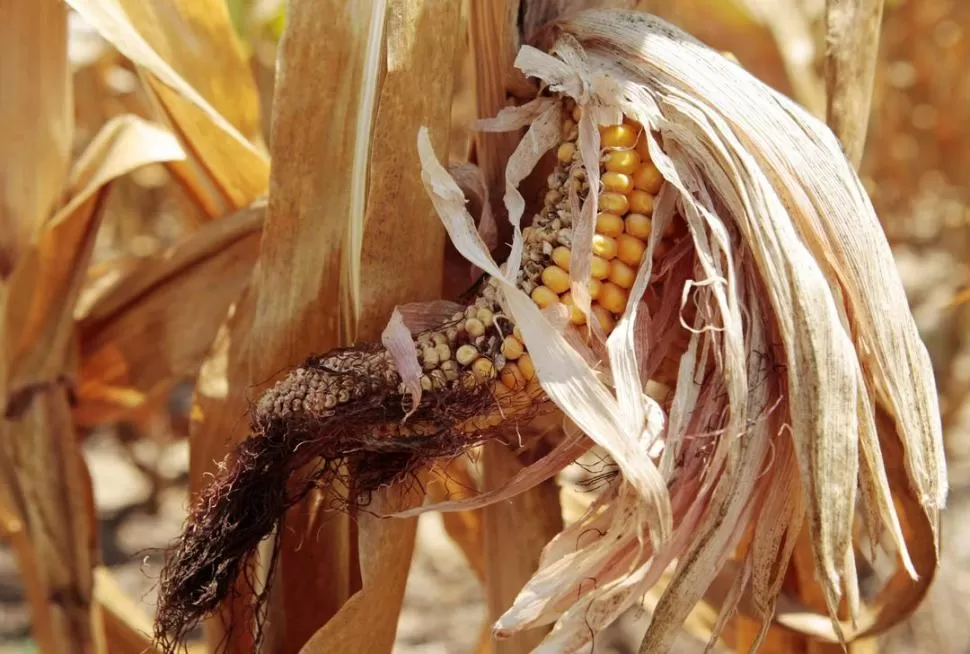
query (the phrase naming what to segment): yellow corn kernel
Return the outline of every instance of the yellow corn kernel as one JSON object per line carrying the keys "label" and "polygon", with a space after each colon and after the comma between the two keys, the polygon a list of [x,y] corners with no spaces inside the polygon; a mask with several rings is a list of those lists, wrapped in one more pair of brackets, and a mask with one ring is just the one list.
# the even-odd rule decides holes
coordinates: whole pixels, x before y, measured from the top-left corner
{"label": "yellow corn kernel", "polygon": [[521,357],[524,352],[524,348],[522,342],[517,338],[513,336],[508,336],[502,341],[501,351],[502,355],[508,360],[513,361]]}
{"label": "yellow corn kernel", "polygon": [[593,234],[592,250],[595,255],[607,260],[614,259],[617,255],[617,241],[610,237],[599,234]]}
{"label": "yellow corn kernel", "polygon": [[654,207],[654,196],[645,191],[637,189],[630,193],[628,198],[630,211],[648,216],[652,215]]}
{"label": "yellow corn kernel", "polygon": [[646,242],[650,237],[652,229],[652,220],[648,217],[639,213],[630,213],[625,217],[624,225],[626,233],[639,239]]}
{"label": "yellow corn kernel", "polygon": [[535,378],[535,369],[531,357],[528,353],[524,353],[516,363],[524,378],[528,381],[530,381]]}
{"label": "yellow corn kernel", "polygon": [[464,327],[466,331],[470,336],[475,337],[484,335],[486,328],[484,323],[477,318],[470,318],[465,321]]}
{"label": "yellow corn kernel", "polygon": [[606,192],[599,195],[599,208],[603,211],[615,214],[619,216],[625,215],[629,210],[630,207],[628,197],[619,193]]}
{"label": "yellow corn kernel", "polygon": [[459,347],[455,356],[458,363],[464,366],[468,366],[478,358],[479,354],[476,348],[472,345],[468,344],[464,344]]}
{"label": "yellow corn kernel", "polygon": [[636,144],[635,149],[642,162],[646,163],[651,161],[651,159],[647,144],[647,137],[645,134],[641,134],[639,139]]}
{"label": "yellow corn kernel", "polygon": [[612,172],[616,172],[634,176],[634,183],[636,187],[636,176],[634,175],[640,166],[640,156],[633,150],[618,150],[607,153],[603,159],[606,170]]}
{"label": "yellow corn kernel", "polygon": [[571,251],[567,248],[563,246],[558,246],[553,251],[551,257],[554,263],[559,267],[568,272],[570,269],[570,265]]}
{"label": "yellow corn kernel", "polygon": [[561,298],[563,303],[569,310],[569,317],[571,322],[576,325],[580,325],[585,324],[586,320],[585,316],[575,304],[570,293],[566,293]]}
{"label": "yellow corn kernel", "polygon": [[602,212],[597,215],[596,224],[596,232],[614,238],[620,235],[624,230],[624,222],[621,217],[615,214],[607,212]]}
{"label": "yellow corn kernel", "polygon": [[591,307],[591,312],[595,317],[602,329],[607,335],[611,333],[615,326],[616,321],[612,313],[611,313],[598,303],[593,303]]}
{"label": "yellow corn kernel", "polygon": [[544,309],[557,303],[559,299],[557,294],[550,289],[544,286],[538,286],[532,291],[531,296],[533,300],[540,308]]}
{"label": "yellow corn kernel", "polygon": [[556,266],[549,266],[544,269],[541,274],[541,279],[544,285],[556,294],[561,294],[569,290],[570,285],[569,274],[563,269]]}
{"label": "yellow corn kernel", "polygon": [[495,368],[493,363],[488,357],[482,357],[475,360],[472,364],[472,371],[476,378],[482,381],[494,378],[496,374]]}
{"label": "yellow corn kernel", "polygon": [[654,195],[659,192],[663,182],[663,178],[658,168],[651,162],[646,162],[648,163],[632,173],[635,187],[645,191]]}
{"label": "yellow corn kernel", "polygon": [[625,289],[630,289],[633,285],[636,275],[636,270],[622,261],[618,259],[611,262],[611,269],[609,281],[618,286]]}
{"label": "yellow corn kernel", "polygon": [[611,172],[607,172],[602,175],[601,179],[604,190],[622,194],[629,194],[634,188],[632,177],[623,173]]}
{"label": "yellow corn kernel", "polygon": [[570,142],[564,142],[559,147],[557,151],[557,158],[560,163],[567,164],[571,162],[576,151],[576,147],[574,143]]}
{"label": "yellow corn kernel", "polygon": [[616,285],[610,282],[606,282],[603,286],[599,295],[598,302],[604,308],[614,314],[622,314],[626,306],[628,295],[627,291]]}
{"label": "yellow corn kernel", "polygon": [[647,247],[644,242],[628,234],[624,234],[616,239],[617,249],[617,257],[624,263],[634,268],[638,268]]}
{"label": "yellow corn kernel", "polygon": [[519,390],[525,387],[526,381],[522,373],[517,364],[513,363],[507,363],[500,373],[502,384],[510,390]]}
{"label": "yellow corn kernel", "polygon": [[637,143],[638,132],[633,126],[625,124],[609,126],[601,129],[601,148],[631,148]]}
{"label": "yellow corn kernel", "polygon": [[595,300],[598,296],[602,286],[602,282],[594,278],[589,280],[588,288],[590,295],[591,299]]}
{"label": "yellow corn kernel", "polygon": [[601,280],[608,277],[610,268],[609,266],[609,262],[603,258],[594,255],[591,260],[590,272],[593,279]]}

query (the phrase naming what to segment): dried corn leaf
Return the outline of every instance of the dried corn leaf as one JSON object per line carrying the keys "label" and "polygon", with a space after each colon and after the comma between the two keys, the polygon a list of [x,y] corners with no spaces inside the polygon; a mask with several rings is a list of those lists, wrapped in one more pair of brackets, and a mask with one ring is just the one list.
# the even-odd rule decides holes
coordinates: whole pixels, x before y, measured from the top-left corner
{"label": "dried corn leaf", "polygon": [[67,24],[64,7],[56,0],[12,0],[3,4],[3,19],[0,23],[0,82],[5,98],[0,105],[0,121],[5,135],[0,144],[0,282],[9,275],[25,247],[38,235],[44,224],[61,201],[61,193],[68,173],[73,133],[72,98],[67,56]]}
{"label": "dried corn leaf", "polygon": [[50,220],[38,241],[16,268],[11,279],[11,290],[7,306],[8,341],[11,345],[9,381],[12,393],[51,381],[63,372],[70,349],[74,347],[74,308],[80,293],[101,215],[102,196],[108,184],[117,178],[148,164],[178,160],[184,157],[181,147],[169,132],[133,116],[122,116],[107,123],[76,164],[68,191],[70,199],[66,206]]}
{"label": "dried corn leaf", "polygon": [[67,389],[63,383],[53,383],[35,391],[21,409],[17,419],[8,419],[6,435],[17,440],[17,482],[25,500],[25,519],[32,548],[35,554],[38,575],[45,589],[52,626],[51,636],[57,652],[86,652],[91,650],[93,641],[91,608],[93,588],[92,570],[96,557],[96,520],[90,479],[79,449],[72,423]]}
{"label": "dried corn leaf", "polygon": [[249,142],[258,129],[258,94],[228,17],[224,3],[217,0],[166,2],[162,0],[147,2],[123,0],[69,0],[69,4],[107,40],[147,73],[149,82],[174,130],[187,141],[192,158],[186,166],[176,169],[176,174],[188,184],[200,204],[211,217],[245,206],[265,192],[268,178],[268,161],[262,149]]}
{"label": "dried corn leaf", "polygon": [[232,301],[236,300],[251,275],[257,257],[266,203],[258,203],[201,227],[162,254],[133,261],[111,261],[100,265],[82,298],[83,304],[75,316],[79,323],[81,363],[74,416],[82,424],[91,425],[112,420],[142,405],[148,397],[166,389],[179,380],[195,378]]}

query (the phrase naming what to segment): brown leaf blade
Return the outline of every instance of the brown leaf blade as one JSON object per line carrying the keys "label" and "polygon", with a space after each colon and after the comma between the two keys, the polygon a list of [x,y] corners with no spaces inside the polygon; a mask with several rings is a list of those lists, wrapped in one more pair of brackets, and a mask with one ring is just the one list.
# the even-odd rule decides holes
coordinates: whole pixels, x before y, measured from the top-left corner
{"label": "brown leaf blade", "polygon": [[265,192],[269,171],[269,163],[264,151],[249,140],[255,135],[258,123],[258,97],[227,15],[225,4],[216,0],[166,2],[159,0],[145,3],[125,0],[70,0],[69,4],[107,40],[147,73],[148,85],[158,99],[161,113],[171,122],[173,130],[188,142],[192,159],[185,165],[176,167],[175,172],[190,188],[200,205],[212,217],[245,206]]}
{"label": "brown leaf blade", "polygon": [[195,378],[230,307],[248,282],[257,257],[266,204],[259,203],[204,225],[162,254],[133,262],[107,262],[86,289],[83,312],[78,316],[81,359],[75,419],[85,426],[113,420],[143,405],[149,397],[166,390],[179,379]]}
{"label": "brown leaf blade", "polygon": [[68,204],[53,218],[35,245],[14,271],[6,312],[9,341],[12,345],[10,365],[10,389],[15,395],[23,388],[50,381],[63,372],[69,348],[73,347],[74,308],[80,294],[101,216],[100,195],[111,181],[145,165],[176,160],[185,156],[171,133],[133,116],[123,116],[108,123],[81,158],[71,176],[84,184],[74,189]]}
{"label": "brown leaf blade", "polygon": [[0,23],[0,81],[5,99],[0,105],[0,122],[4,127],[5,136],[0,142],[0,254],[0,281],[7,277],[30,240],[37,235],[59,202],[68,171],[73,132],[71,89],[67,56],[67,25],[63,5],[55,0],[14,0],[3,5],[3,19]]}

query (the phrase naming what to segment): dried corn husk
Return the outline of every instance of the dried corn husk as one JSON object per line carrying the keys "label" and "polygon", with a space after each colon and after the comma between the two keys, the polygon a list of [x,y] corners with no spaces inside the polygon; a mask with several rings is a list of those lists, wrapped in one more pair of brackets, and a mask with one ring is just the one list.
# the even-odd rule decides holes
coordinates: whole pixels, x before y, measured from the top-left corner
{"label": "dried corn husk", "polygon": [[[867,196],[835,137],[822,123],[715,52],[655,17],[635,12],[585,12],[542,35],[552,54],[524,46],[516,67],[582,106],[579,148],[592,188],[598,181],[597,126],[624,114],[650,127],[649,153],[668,182],[657,200],[647,263],[666,222],[679,212],[686,219],[693,244],[693,267],[679,307],[698,306],[693,323],[674,317],[689,333],[668,415],[645,394],[641,371],[652,344],[634,327],[647,306],[638,304],[651,274],[650,263],[642,264],[625,314],[606,343],[611,370],[605,381],[592,370],[579,350],[515,285],[522,245],[519,223],[523,208],[516,186],[555,140],[558,106],[542,97],[501,117],[504,125],[531,114],[531,127],[508,163],[506,201],[514,236],[510,261],[500,270],[479,237],[460,189],[434,157],[425,132],[418,135],[425,184],[456,248],[471,262],[501,281],[506,305],[523,334],[544,391],[578,427],[613,456],[623,473],[579,523],[598,538],[579,540],[565,536],[549,544],[537,574],[497,626],[499,636],[553,621],[556,626],[537,651],[576,651],[654,585],[673,561],[677,567],[657,606],[641,652],[667,651],[677,630],[749,530],[756,530],[756,547],[746,548],[716,630],[747,590],[766,630],[799,531],[808,524],[815,572],[829,610],[831,630],[815,629],[817,636],[848,640],[885,626],[892,603],[882,594],[869,606],[861,606],[853,549],[853,525],[863,519],[870,539],[897,561],[894,592],[918,596],[934,572],[938,517],[947,493],[935,384],[886,241]],[[591,235],[597,196],[592,192],[583,207],[575,206],[573,284],[584,285],[580,235]],[[659,461],[647,455],[650,444],[663,442]],[[905,462],[905,473],[889,462],[897,449]],[[839,620],[839,601],[846,598],[849,620]],[[701,436],[711,443],[705,451],[696,446]]]}

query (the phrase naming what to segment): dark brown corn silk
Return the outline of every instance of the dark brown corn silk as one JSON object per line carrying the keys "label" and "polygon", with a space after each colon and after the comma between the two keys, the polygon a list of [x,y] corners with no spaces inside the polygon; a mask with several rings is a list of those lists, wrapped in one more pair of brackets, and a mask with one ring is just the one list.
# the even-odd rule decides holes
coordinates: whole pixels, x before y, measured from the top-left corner
{"label": "dark brown corn silk", "polygon": [[[191,628],[223,602],[254,555],[260,542],[273,534],[285,512],[314,488],[344,489],[332,495],[339,506],[353,510],[366,504],[369,494],[438,459],[453,457],[498,434],[498,428],[528,422],[545,403],[529,354],[510,316],[503,311],[498,283],[486,279],[474,300],[439,326],[415,335],[422,395],[416,407],[391,354],[381,345],[366,345],[309,357],[304,364],[263,394],[251,410],[252,435],[225,461],[220,475],[198,496],[182,533],[169,552],[162,574],[154,637],[165,652],[174,651]],[[600,212],[596,219],[590,287],[592,316],[607,335],[623,312],[650,235],[653,202],[663,180],[647,154],[641,127],[634,122],[602,127]],[[573,222],[570,196],[583,200],[590,191],[576,145],[579,109],[565,99],[561,140],[541,208],[524,231],[523,263],[516,283],[541,307],[565,304],[569,320],[589,342],[586,317],[572,302],[568,284]],[[669,229],[655,254],[656,280],[643,298],[653,314],[670,316],[689,268],[683,229]],[[675,353],[684,343],[657,337],[645,372],[656,373],[664,362],[676,361]],[[669,301],[661,302],[661,288],[674,289]],[[256,616],[264,598],[257,596]]]}

